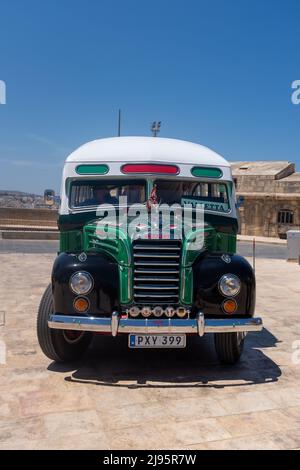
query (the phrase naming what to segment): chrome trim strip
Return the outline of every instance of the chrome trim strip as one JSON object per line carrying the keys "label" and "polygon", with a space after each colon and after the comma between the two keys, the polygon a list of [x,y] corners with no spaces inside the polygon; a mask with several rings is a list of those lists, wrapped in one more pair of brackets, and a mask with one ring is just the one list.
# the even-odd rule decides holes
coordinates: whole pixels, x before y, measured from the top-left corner
{"label": "chrome trim strip", "polygon": [[134,258],[147,258],[162,259],[166,258],[177,259],[181,256],[179,255],[164,254],[160,254],[154,253],[155,254],[144,253],[134,253]]}
{"label": "chrome trim strip", "polygon": [[154,278],[154,277],[152,278],[148,277],[150,278],[144,277],[146,278],[140,277],[136,277],[135,276],[134,281],[144,282],[142,281],[151,282],[171,282],[175,283],[176,280],[173,278]]}
{"label": "chrome trim strip", "polygon": [[166,244],[166,246],[161,246],[149,245],[149,246],[145,244],[146,245],[137,245],[135,246],[135,250],[144,251],[142,250],[151,251],[155,251],[160,250],[167,251],[165,250],[174,251],[180,251],[180,246],[170,246]]}
{"label": "chrome trim strip", "polygon": [[[137,261],[139,262],[135,262],[135,266],[147,266],[145,267],[154,266],[162,266],[161,261],[160,262],[142,261]],[[178,265],[175,261],[175,263],[164,262],[163,265],[164,266],[171,266],[177,268],[177,264]]]}
{"label": "chrome trim strip", "polygon": [[175,318],[163,319],[141,319],[121,318],[117,312],[113,312],[112,318],[106,318],[69,316],[56,314],[50,315],[48,323],[49,328],[67,330],[75,330],[97,332],[108,332],[115,336],[118,333],[185,333],[198,334],[202,336],[206,333],[247,332],[256,331],[261,331],[263,327],[262,319],[258,317],[243,319],[205,319],[203,313],[199,312],[196,319],[179,319]]}
{"label": "chrome trim strip", "polygon": [[[163,286],[157,285],[159,286],[144,284],[140,284],[142,285],[134,285],[134,289],[145,290],[169,290],[167,291],[173,290],[177,290],[180,288],[177,286]],[[141,281],[140,278],[139,281]]]}
{"label": "chrome trim strip", "polygon": [[174,274],[178,274],[179,272],[179,270],[162,270],[164,269],[157,270],[147,270],[141,269],[143,270],[138,269],[134,271],[136,272],[134,273],[139,274]]}
{"label": "chrome trim strip", "polygon": [[148,297],[152,299],[152,298],[161,299],[169,298],[170,299],[174,299],[172,298],[178,299],[178,294],[166,294],[168,295],[158,294],[154,295],[150,294],[141,294],[137,293],[133,295],[135,296],[133,297],[140,298],[148,298]]}

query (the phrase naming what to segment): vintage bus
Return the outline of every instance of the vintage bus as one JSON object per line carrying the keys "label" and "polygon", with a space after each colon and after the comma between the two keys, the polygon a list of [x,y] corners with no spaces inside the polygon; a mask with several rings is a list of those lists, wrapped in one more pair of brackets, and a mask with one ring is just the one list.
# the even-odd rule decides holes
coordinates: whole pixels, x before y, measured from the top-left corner
{"label": "vintage bus", "polygon": [[190,335],[214,334],[214,344],[221,363],[235,363],[241,356],[246,332],[262,330],[262,319],[254,316],[255,302],[255,275],[248,261],[235,253],[238,225],[235,191],[229,163],[215,152],[198,144],[174,139],[147,137],[116,137],[92,141],[80,147],[67,158],[63,172],[59,218],[60,250],[53,267],[51,282],[43,295],[38,312],[37,333],[41,349],[53,361],[70,361],[83,355],[94,334],[127,335],[129,348],[184,348]]}

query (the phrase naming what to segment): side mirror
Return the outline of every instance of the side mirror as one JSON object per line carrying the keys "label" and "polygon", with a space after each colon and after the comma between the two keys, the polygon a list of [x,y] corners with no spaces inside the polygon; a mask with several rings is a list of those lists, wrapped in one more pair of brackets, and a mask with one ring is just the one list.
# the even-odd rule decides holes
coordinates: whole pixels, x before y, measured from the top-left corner
{"label": "side mirror", "polygon": [[44,192],[44,203],[49,206],[53,206],[55,199],[55,192],[54,190],[46,189]]}

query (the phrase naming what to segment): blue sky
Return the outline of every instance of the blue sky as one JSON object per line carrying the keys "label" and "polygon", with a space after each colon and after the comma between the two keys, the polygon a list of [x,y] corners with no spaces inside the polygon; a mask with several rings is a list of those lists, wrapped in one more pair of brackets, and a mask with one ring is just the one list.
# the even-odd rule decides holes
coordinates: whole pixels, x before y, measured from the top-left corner
{"label": "blue sky", "polygon": [[296,0],[162,0],[155,2],[136,0],[0,0],[0,79],[7,83],[7,104],[0,107],[0,189],[14,189],[41,193],[49,187],[59,191],[62,163],[69,152],[88,140],[115,135],[117,126],[117,111],[120,106],[123,114],[122,133],[128,135],[148,135],[151,121],[162,120],[161,136],[186,139],[209,146],[230,160],[295,160],[300,171],[300,107],[291,103],[291,83],[300,77],[300,2]]}

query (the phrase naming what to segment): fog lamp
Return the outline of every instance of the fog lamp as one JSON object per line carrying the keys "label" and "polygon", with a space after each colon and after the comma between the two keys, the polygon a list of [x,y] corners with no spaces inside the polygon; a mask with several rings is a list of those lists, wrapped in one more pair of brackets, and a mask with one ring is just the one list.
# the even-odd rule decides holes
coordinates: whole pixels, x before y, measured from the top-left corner
{"label": "fog lamp", "polygon": [[183,318],[186,314],[186,309],[183,307],[179,307],[176,312],[178,317],[181,318]]}
{"label": "fog lamp", "polygon": [[140,309],[139,308],[135,306],[136,307],[132,307],[129,309],[129,313],[131,317],[138,317],[140,313]]}
{"label": "fog lamp", "polygon": [[229,299],[224,301],[222,306],[224,311],[228,314],[233,314],[237,309],[237,304],[235,300],[233,299]]}
{"label": "fog lamp", "polygon": [[170,318],[174,316],[175,314],[175,309],[172,307],[168,307],[165,309],[165,313],[168,318]]}
{"label": "fog lamp", "polygon": [[157,306],[153,309],[153,313],[155,317],[161,317],[163,313],[163,308],[159,306]]}
{"label": "fog lamp", "polygon": [[146,317],[150,317],[152,312],[151,313],[151,308],[149,307],[143,307],[141,312],[143,317],[148,318]]}
{"label": "fog lamp", "polygon": [[82,313],[87,311],[89,307],[89,302],[87,299],[80,297],[76,299],[75,299],[74,303],[74,307],[78,312]]}

